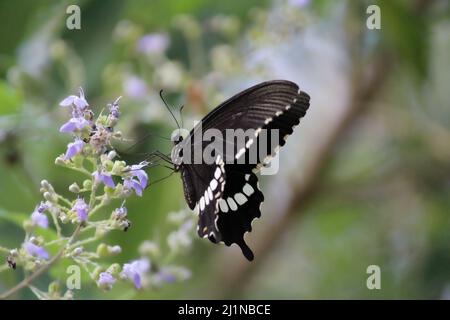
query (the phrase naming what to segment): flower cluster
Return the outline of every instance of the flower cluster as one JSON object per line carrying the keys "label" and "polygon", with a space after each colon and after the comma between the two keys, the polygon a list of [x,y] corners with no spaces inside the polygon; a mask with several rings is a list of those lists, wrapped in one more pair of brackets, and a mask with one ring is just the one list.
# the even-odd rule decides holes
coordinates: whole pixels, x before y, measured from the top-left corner
{"label": "flower cluster", "polygon": [[[117,154],[112,145],[113,141],[122,139],[122,134],[114,129],[121,115],[119,103],[120,98],[107,105],[107,113],[102,113],[96,118],[81,88],[79,94],[70,96],[61,101],[60,106],[71,110],[71,118],[60,127],[60,132],[71,135],[72,139],[68,144],[65,152],[55,159],[56,164],[83,174],[84,180],[70,184],[68,189],[74,195],[72,200],[57,193],[50,182],[42,180],[40,191],[44,199],[35,208],[28,219],[24,220],[25,239],[19,248],[11,249],[0,247],[1,251],[7,253],[6,265],[13,269],[20,267],[32,274],[50,266],[60,259],[68,259],[80,266],[101,289],[108,290],[119,280],[131,281],[137,289],[148,288],[153,285],[187,279],[190,273],[186,270],[169,264],[169,259],[160,260],[160,247],[154,243],[147,241],[141,245],[141,258],[121,265],[114,263],[108,265],[101,259],[121,254],[122,250],[119,245],[111,245],[101,242],[105,235],[115,230],[127,231],[131,227],[126,206],[126,199],[133,195],[141,196],[149,181],[146,170],[147,162],[131,165],[122,160],[117,160]],[[58,285],[52,282],[47,293],[31,286],[29,288],[40,298],[71,298],[74,294],[69,290],[62,294]],[[185,249],[190,246],[190,241],[179,235],[169,242],[172,252],[176,246]],[[98,212],[111,207],[111,213],[107,219],[99,219]],[[92,252],[91,245],[100,242]],[[68,235],[64,235],[68,229],[73,231]],[[182,241],[182,245],[174,244]]]}

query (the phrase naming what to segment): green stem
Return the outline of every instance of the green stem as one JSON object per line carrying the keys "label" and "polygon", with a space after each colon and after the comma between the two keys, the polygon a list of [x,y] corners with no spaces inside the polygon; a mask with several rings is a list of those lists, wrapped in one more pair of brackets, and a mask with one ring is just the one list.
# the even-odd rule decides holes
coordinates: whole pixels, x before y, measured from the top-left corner
{"label": "green stem", "polygon": [[52,212],[51,215],[53,222],[55,226],[58,238],[61,238],[62,234],[61,231],[61,226],[60,226],[57,218],[55,213]]}
{"label": "green stem", "polygon": [[75,171],[80,172],[89,177],[92,177],[91,173],[87,170],[83,168],[74,167],[70,166],[67,166],[67,168],[68,168]]}
{"label": "green stem", "polygon": [[96,241],[100,239],[96,236],[92,236],[94,237],[90,237],[83,240],[80,240],[76,242],[70,246],[69,245],[68,250],[74,249],[74,248],[91,243]]}
{"label": "green stem", "polygon": [[72,208],[73,204],[68,200],[64,197],[60,195],[57,195],[58,199],[65,203],[69,208]]}

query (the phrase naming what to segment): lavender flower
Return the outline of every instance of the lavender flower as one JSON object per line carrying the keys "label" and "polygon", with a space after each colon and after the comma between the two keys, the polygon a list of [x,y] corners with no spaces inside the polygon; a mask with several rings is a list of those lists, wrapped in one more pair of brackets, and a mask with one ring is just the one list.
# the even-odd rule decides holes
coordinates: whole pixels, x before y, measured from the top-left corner
{"label": "lavender flower", "polygon": [[310,2],[310,0],[289,0],[289,4],[293,6],[294,7],[302,8],[308,6]]}
{"label": "lavender flower", "polygon": [[113,284],[117,281],[116,280],[112,275],[111,273],[107,272],[102,272],[101,274],[100,272],[99,278],[97,281],[97,285],[101,288],[108,290],[112,289]]}
{"label": "lavender flower", "polygon": [[146,172],[141,168],[143,168],[149,164],[146,162],[141,162],[140,164],[131,166],[129,171],[131,172],[131,177],[125,178],[124,181],[124,187],[129,190],[134,189],[136,193],[138,196],[142,196],[143,189],[144,190],[147,186],[148,180],[148,176]]}
{"label": "lavender flower", "polygon": [[47,251],[42,247],[35,244],[29,241],[25,243],[24,242],[24,247],[28,254],[35,257],[47,260],[48,258],[49,260],[49,255]]}
{"label": "lavender flower", "polygon": [[89,106],[89,105],[85,98],[84,92],[83,91],[81,87],[79,90],[79,96],[71,95],[67,97],[63,100],[60,102],[60,106],[65,107],[70,106],[74,106],[79,110],[83,110],[87,107]]}
{"label": "lavender flower", "polygon": [[73,205],[72,210],[77,212],[78,218],[80,222],[85,221],[87,220],[88,216],[89,207],[86,203],[82,198],[78,198],[75,202],[74,207]]}
{"label": "lavender flower", "polygon": [[144,98],[147,94],[147,86],[145,82],[145,81],[138,77],[134,76],[129,76],[131,77],[126,78],[123,84],[124,90],[126,94],[132,98],[136,99],[140,99]]}
{"label": "lavender flower", "polygon": [[101,182],[102,183],[107,186],[111,188],[114,188],[115,186],[114,182],[110,174],[104,171],[95,171],[93,174],[94,177],[96,182],[99,183]]}
{"label": "lavender flower", "polygon": [[150,267],[150,262],[149,260],[145,258],[141,258],[140,260],[136,260],[131,262],[131,263],[124,264],[123,269],[121,273],[121,277],[132,281],[137,289],[140,289],[142,286],[142,279],[145,274],[149,271]]}
{"label": "lavender flower", "polygon": [[141,197],[143,192],[143,189],[140,183],[137,181],[131,178],[126,178],[128,179],[124,179],[124,183],[123,184],[126,189],[131,190],[133,189],[137,195]]}
{"label": "lavender flower", "polygon": [[169,39],[166,35],[157,33],[153,33],[145,35],[138,40],[137,47],[137,51],[143,54],[162,54],[168,47],[170,43]]}
{"label": "lavender flower", "polygon": [[68,160],[74,157],[74,156],[82,151],[85,143],[80,139],[77,139],[73,142],[68,144],[66,153],[64,157],[65,160]]}
{"label": "lavender flower", "polygon": [[31,215],[31,219],[33,227],[34,226],[38,226],[44,228],[48,228],[48,220],[47,216],[42,212],[44,212],[48,209],[47,205],[41,203],[35,210]]}
{"label": "lavender flower", "polygon": [[77,116],[72,118],[61,126],[60,128],[60,132],[68,133],[72,133],[77,130],[80,131],[85,127],[91,124],[85,118],[81,116]]}

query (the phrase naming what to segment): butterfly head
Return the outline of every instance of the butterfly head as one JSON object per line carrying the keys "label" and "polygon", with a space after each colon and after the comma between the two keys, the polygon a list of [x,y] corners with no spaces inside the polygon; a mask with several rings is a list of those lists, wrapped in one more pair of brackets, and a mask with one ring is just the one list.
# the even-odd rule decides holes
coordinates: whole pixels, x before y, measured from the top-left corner
{"label": "butterfly head", "polygon": [[182,129],[177,129],[172,132],[171,139],[175,146],[176,145],[177,145],[187,138],[189,135],[189,131],[185,129],[181,128]]}
{"label": "butterfly head", "polygon": [[185,129],[177,129],[172,133],[171,138],[171,139],[174,144],[171,155],[171,159],[176,171],[178,171],[180,166],[182,163],[183,154],[183,150],[182,145],[180,145],[181,142],[186,139],[189,135],[189,131]]}

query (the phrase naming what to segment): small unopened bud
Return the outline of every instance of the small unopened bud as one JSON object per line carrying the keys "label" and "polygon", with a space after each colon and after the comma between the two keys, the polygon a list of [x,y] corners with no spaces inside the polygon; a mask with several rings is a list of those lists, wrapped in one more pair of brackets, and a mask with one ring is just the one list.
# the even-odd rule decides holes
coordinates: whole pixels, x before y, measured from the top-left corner
{"label": "small unopened bud", "polygon": [[121,253],[122,251],[121,247],[118,245],[114,245],[116,246],[109,246],[107,247],[108,251],[109,254],[112,255],[116,255]]}
{"label": "small unopened bud", "polygon": [[51,186],[47,180],[42,180],[41,183],[41,187],[47,190],[51,187]]}
{"label": "small unopened bud", "polygon": [[116,175],[120,175],[122,174],[124,169],[126,165],[127,164],[123,161],[120,161],[116,160],[113,165],[111,172],[112,174]]}
{"label": "small unopened bud", "polygon": [[77,256],[81,254],[81,252],[82,254],[84,250],[83,247],[78,247],[74,249],[72,253],[73,256]]}
{"label": "small unopened bud", "polygon": [[59,156],[55,159],[55,163],[56,165],[60,165],[62,166],[66,164],[66,161],[61,157],[63,156]]}
{"label": "small unopened bud", "polygon": [[17,249],[13,249],[11,250],[10,251],[10,255],[13,257],[17,257],[19,254]]}
{"label": "small unopened bud", "polygon": [[48,201],[54,203],[52,202],[56,202],[55,198],[53,194],[47,191],[48,192],[44,192],[43,196],[45,200],[46,199]]}
{"label": "small unopened bud", "polygon": [[115,263],[111,265],[107,270],[107,272],[108,272],[115,276],[119,275],[119,274],[121,271],[121,266],[117,263]]}
{"label": "small unopened bud", "polygon": [[109,160],[113,160],[117,155],[116,151],[113,150],[109,152],[107,156]]}
{"label": "small unopened bud", "polygon": [[109,254],[108,250],[108,246],[106,244],[102,243],[97,246],[96,253],[97,253],[99,257],[107,257]]}
{"label": "small unopened bud", "polygon": [[74,183],[69,186],[69,191],[75,193],[79,193],[80,191],[80,189],[77,183]]}
{"label": "small unopened bud", "polygon": [[55,281],[49,284],[48,291],[51,294],[58,294],[60,290],[60,286],[59,282]]}
{"label": "small unopened bud", "polygon": [[83,183],[83,188],[89,190],[92,188],[92,181],[87,179],[88,180],[84,180]]}

